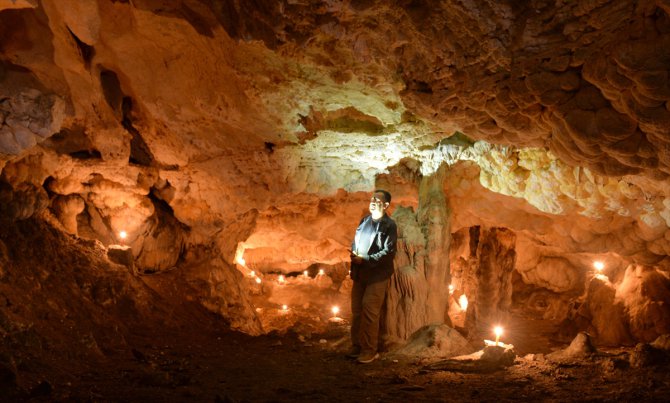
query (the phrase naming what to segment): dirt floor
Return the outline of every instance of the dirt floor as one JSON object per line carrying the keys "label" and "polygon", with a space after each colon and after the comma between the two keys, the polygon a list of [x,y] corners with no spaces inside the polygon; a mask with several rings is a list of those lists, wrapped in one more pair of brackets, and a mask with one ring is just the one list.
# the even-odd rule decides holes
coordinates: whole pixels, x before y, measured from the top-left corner
{"label": "dirt floor", "polygon": [[31,401],[251,401],[380,401],[502,401],[511,400],[534,401],[666,401],[670,393],[670,378],[667,367],[636,369],[627,368],[624,351],[610,358],[593,358],[574,363],[558,364],[542,359],[518,359],[512,367],[494,372],[474,374],[427,370],[426,362],[415,362],[384,357],[378,361],[364,366],[346,358],[341,350],[331,346],[341,335],[333,333],[320,336],[325,342],[313,341],[301,342],[296,336],[254,338],[232,333],[208,331],[197,336],[192,332],[185,338],[183,334],[149,335],[133,340],[131,350],[117,352],[95,365],[73,368],[63,365],[60,372],[46,373],[42,384],[35,385],[29,395]]}
{"label": "dirt floor", "polygon": [[195,302],[188,302],[180,296],[169,275],[140,278],[106,263],[90,244],[64,235],[39,222],[30,220],[13,226],[0,226],[0,401],[74,401],[115,402],[192,401],[203,402],[360,401],[401,402],[416,401],[667,401],[670,396],[670,375],[667,361],[634,369],[628,364],[632,349],[604,350],[597,354],[573,361],[551,361],[545,354],[561,346],[548,343],[546,324],[527,321],[516,326],[528,335],[514,364],[502,369],[475,373],[435,370],[435,362],[385,354],[379,361],[363,365],[345,357],[348,348],[346,324],[330,324],[323,332],[307,337],[293,333],[252,337],[228,330],[227,323]]}

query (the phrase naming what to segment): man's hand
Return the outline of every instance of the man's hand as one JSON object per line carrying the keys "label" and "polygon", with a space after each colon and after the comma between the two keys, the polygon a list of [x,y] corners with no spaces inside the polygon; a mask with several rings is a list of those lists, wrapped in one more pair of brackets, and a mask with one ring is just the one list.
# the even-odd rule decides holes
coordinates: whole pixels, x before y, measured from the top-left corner
{"label": "man's hand", "polygon": [[350,254],[352,264],[356,264],[359,265],[363,263],[363,258],[353,253]]}

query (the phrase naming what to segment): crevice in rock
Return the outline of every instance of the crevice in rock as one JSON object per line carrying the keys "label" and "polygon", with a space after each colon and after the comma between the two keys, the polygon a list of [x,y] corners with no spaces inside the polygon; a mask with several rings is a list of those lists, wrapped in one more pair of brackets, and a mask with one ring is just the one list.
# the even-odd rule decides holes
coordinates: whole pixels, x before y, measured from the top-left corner
{"label": "crevice in rock", "polygon": [[201,35],[206,36],[210,38],[214,38],[214,33],[212,27],[205,18],[198,13],[194,10],[190,8],[186,3],[182,3],[181,13],[184,19]]}
{"label": "crevice in rock", "polygon": [[301,136],[301,144],[305,141],[316,137],[319,131],[328,130],[344,133],[363,133],[374,136],[384,134],[393,128],[391,127],[387,128],[383,124],[377,117],[370,115],[364,113],[354,107],[348,107],[332,111],[318,111],[312,108],[308,116],[299,115],[299,122],[308,131]]}
{"label": "crevice in rock", "polygon": [[112,109],[120,121],[122,117],[122,104],[124,95],[122,91],[120,82],[117,75],[114,71],[103,69],[101,69],[100,76],[100,81],[104,96],[107,103]]}
{"label": "crevice in rock", "polygon": [[57,194],[50,189],[51,188],[51,184],[57,180],[52,176],[50,175],[43,181],[42,186],[46,192],[50,199]]}
{"label": "crevice in rock", "polygon": [[108,218],[103,217],[98,210],[94,206],[87,202],[83,211],[76,216],[77,228],[77,232],[79,237],[87,239],[96,240],[96,239],[106,245],[113,244],[115,240],[112,235],[111,225]]}
{"label": "crevice in rock", "polygon": [[94,146],[91,141],[87,136],[83,127],[73,127],[64,129],[43,141],[42,146],[53,150],[60,154],[68,155],[75,159],[83,160],[92,159],[101,159],[101,153]]}
{"label": "crevice in rock", "polygon": [[[286,5],[272,2],[266,4],[262,2],[211,2],[210,8],[218,21],[231,38],[238,40],[248,40],[255,39],[263,41],[266,46],[271,49],[275,49],[284,41],[277,36],[276,27],[287,26],[281,22],[284,17],[280,10]],[[254,16],[254,18],[246,18],[249,16]]]}
{"label": "crevice in rock", "polygon": [[82,41],[71,31],[68,26],[68,31],[74,40],[79,50],[81,58],[84,62],[87,69],[90,69],[91,61],[95,54],[95,50],[94,47],[89,45]]}
{"label": "crevice in rock", "polygon": [[150,192],[149,192],[148,196],[156,208],[166,213],[173,218],[179,225],[183,227],[184,230],[190,230],[190,226],[181,222],[175,217],[173,208],[169,204],[169,203],[157,195],[157,189],[154,187],[152,187]]}
{"label": "crevice in rock", "polygon": [[474,226],[469,228],[470,236],[470,257],[475,257],[477,254],[477,252],[479,241],[480,226]]}
{"label": "crevice in rock", "polygon": [[432,94],[433,90],[429,83],[422,81],[413,80],[407,84],[407,90],[410,91],[426,94]]}
{"label": "crevice in rock", "polygon": [[454,134],[449,137],[440,140],[439,145],[454,145],[466,148],[473,146],[475,143],[475,141],[471,139],[463,133],[459,132],[455,132]]}
{"label": "crevice in rock", "polygon": [[122,101],[122,113],[123,117],[122,122],[123,127],[132,135],[130,155],[130,162],[142,166],[150,166],[154,165],[155,160],[148,146],[137,129],[133,125],[131,118],[131,114],[133,102],[131,97],[125,96]]}
{"label": "crevice in rock", "polygon": [[81,160],[94,159],[101,159],[101,154],[99,151],[95,150],[82,150],[80,151],[76,151],[68,154],[72,157],[72,158]]}
{"label": "crevice in rock", "polygon": [[185,249],[185,235],[191,228],[177,219],[172,208],[168,203],[156,196],[153,187],[148,196],[155,208],[155,213],[148,221],[146,235],[141,236],[141,250],[136,251],[136,263],[140,272],[144,274],[153,274],[170,270],[178,266],[179,262],[183,261]]}
{"label": "crevice in rock", "polygon": [[10,61],[4,60],[0,60],[0,82],[2,82],[8,72],[27,73],[32,73],[31,70],[23,66],[11,63]]}

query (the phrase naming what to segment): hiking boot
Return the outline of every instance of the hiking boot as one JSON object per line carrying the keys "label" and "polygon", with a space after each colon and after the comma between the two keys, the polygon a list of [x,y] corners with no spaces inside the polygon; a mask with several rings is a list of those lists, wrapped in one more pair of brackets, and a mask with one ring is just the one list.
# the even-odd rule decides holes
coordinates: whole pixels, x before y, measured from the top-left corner
{"label": "hiking boot", "polygon": [[358,358],[361,353],[361,347],[359,346],[353,346],[351,350],[347,353],[346,357],[353,359],[354,359]]}
{"label": "hiking boot", "polygon": [[362,364],[366,364],[372,362],[377,359],[379,358],[379,354],[376,352],[365,352],[363,353],[362,353],[358,356],[357,361]]}

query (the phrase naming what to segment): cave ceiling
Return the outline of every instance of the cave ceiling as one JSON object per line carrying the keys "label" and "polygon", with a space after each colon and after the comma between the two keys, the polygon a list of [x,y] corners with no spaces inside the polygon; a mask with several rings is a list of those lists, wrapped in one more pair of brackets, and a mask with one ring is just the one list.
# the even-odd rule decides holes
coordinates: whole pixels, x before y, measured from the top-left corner
{"label": "cave ceiling", "polygon": [[[567,251],[595,253],[613,252],[647,263],[661,263],[670,252],[670,83],[670,4],[666,1],[409,1],[283,1],[21,0],[0,2],[0,117],[0,163],[4,180],[16,188],[30,185],[46,188],[65,227],[77,232],[76,216],[86,209],[93,224],[98,213],[114,233],[124,228],[137,238],[152,217],[168,212],[188,233],[183,244],[198,244],[215,237],[229,262],[242,240],[250,248],[303,242],[306,247],[286,250],[286,265],[312,260],[333,263],[345,259],[349,233],[375,184],[392,189],[398,203],[416,207],[417,178],[433,175],[443,163],[453,168],[444,183],[454,214],[452,230],[474,225],[505,226]],[[343,222],[328,217],[353,216]]]}

